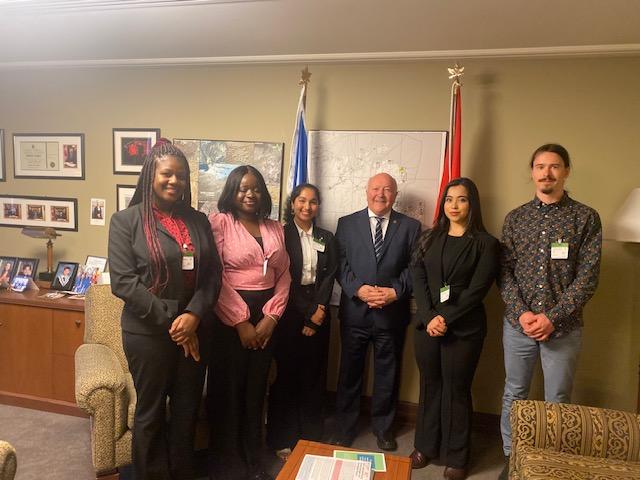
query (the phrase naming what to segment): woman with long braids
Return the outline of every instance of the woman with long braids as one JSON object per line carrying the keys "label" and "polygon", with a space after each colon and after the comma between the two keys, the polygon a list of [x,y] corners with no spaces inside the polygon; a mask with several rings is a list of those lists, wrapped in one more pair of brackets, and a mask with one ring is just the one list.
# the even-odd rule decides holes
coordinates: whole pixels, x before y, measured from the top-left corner
{"label": "woman with long braids", "polygon": [[[137,395],[133,434],[132,454],[135,477],[139,480],[191,479],[195,477],[193,451],[196,416],[202,396],[213,308],[219,295],[221,280],[221,266],[207,217],[191,207],[190,173],[188,163],[183,153],[166,139],[161,139],[151,150],[144,162],[135,192],[128,208],[112,215],[109,233],[109,254],[112,292],[125,301],[121,319],[123,346]],[[170,417],[166,414],[167,398],[169,402]]]}
{"label": "woman with long braids", "polygon": [[218,201],[218,212],[209,217],[223,265],[222,289],[215,311],[219,321],[214,323],[212,354],[208,377],[208,406],[211,435],[210,447],[211,477],[217,480],[235,479],[268,480],[272,478],[265,470],[261,461],[263,426],[263,410],[268,373],[273,353],[272,334],[287,305],[290,284],[289,259],[285,246],[282,224],[269,219],[272,202],[263,177],[258,170],[250,166],[239,166],[230,173]]}
{"label": "woman with long braids", "polygon": [[420,395],[415,436],[415,449],[411,455],[412,468],[423,468],[432,459],[438,459],[445,464],[444,477],[449,480],[462,480],[466,478],[468,465],[472,407],[471,387],[486,332],[486,317],[483,301],[498,272],[499,242],[484,229],[478,191],[474,183],[469,178],[458,178],[448,184],[440,201],[437,218],[433,227],[422,234],[415,247],[410,268],[413,281],[413,291],[417,306],[416,331],[414,335],[416,360],[420,371]]}

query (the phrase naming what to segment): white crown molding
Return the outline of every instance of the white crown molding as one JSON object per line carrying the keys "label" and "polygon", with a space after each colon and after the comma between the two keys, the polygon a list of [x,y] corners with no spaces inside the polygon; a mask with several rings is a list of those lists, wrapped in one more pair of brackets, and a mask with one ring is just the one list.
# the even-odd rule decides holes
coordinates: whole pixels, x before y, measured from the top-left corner
{"label": "white crown molding", "polygon": [[243,56],[197,57],[118,59],[64,60],[0,62],[0,70],[67,68],[102,68],[222,65],[300,64],[345,63],[409,61],[452,59],[499,58],[508,59],[546,57],[567,58],[576,57],[615,56],[640,56],[640,44],[612,44],[602,45],[517,48],[458,50],[342,53],[314,54],[298,54]]}

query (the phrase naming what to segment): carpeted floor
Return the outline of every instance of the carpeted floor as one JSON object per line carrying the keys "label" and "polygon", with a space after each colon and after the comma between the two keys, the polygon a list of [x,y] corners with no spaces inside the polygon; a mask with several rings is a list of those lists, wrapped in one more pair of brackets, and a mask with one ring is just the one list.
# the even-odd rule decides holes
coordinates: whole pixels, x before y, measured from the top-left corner
{"label": "carpeted floor", "polygon": [[[90,480],[95,478],[91,463],[90,450],[89,420],[80,418],[8,406],[0,405],[0,439],[6,440],[13,444],[17,451],[18,459],[18,469],[16,480]],[[502,455],[500,439],[497,428],[475,428],[473,434],[473,444],[472,463],[469,479],[476,480],[495,480],[502,469]],[[398,431],[399,455],[409,455],[413,448],[413,429],[407,426]],[[420,470],[413,471],[412,480],[433,480],[442,478],[443,467],[435,464]],[[364,450],[377,450],[375,439],[364,423],[362,431],[352,447]],[[279,460],[269,452],[265,452],[265,459],[268,463],[270,473],[276,476],[282,465]]]}

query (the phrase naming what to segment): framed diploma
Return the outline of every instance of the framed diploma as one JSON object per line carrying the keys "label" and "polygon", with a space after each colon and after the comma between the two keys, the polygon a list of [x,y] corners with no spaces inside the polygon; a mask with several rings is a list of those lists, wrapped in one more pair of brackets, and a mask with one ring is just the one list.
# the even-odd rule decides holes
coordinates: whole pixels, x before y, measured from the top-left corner
{"label": "framed diploma", "polygon": [[13,134],[14,152],[14,178],[76,179],[81,180],[85,178],[84,169],[84,134]]}

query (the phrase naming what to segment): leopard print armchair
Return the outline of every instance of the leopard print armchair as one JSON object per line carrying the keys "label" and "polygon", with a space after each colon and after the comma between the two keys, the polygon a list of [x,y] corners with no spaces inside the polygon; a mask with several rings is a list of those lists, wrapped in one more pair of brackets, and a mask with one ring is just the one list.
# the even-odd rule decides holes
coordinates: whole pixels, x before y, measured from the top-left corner
{"label": "leopard print armchair", "polygon": [[5,441],[0,440],[0,480],[13,480],[16,472],[17,466],[16,452],[12,445]]}
{"label": "leopard print armchair", "polygon": [[552,479],[575,480],[640,480],[640,415],[628,412],[577,405],[526,400],[513,402],[510,418],[512,429],[512,451],[510,459],[510,480],[531,480]]}

